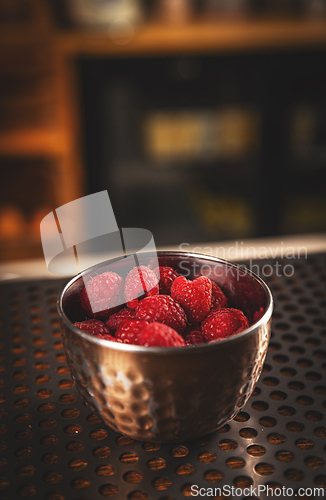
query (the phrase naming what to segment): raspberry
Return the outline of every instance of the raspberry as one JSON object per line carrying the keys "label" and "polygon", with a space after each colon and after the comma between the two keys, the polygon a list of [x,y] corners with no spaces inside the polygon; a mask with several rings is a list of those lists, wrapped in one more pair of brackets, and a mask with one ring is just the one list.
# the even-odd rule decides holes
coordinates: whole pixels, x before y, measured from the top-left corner
{"label": "raspberry", "polygon": [[117,339],[109,334],[109,330],[103,322],[99,320],[94,319],[90,319],[82,322],[78,322],[74,323],[74,326],[94,336],[108,340],[115,341],[117,341]]}
{"label": "raspberry", "polygon": [[160,294],[163,295],[170,295],[171,291],[171,287],[174,281],[179,275],[179,273],[175,270],[173,268],[169,267],[159,266],[161,267],[157,267],[154,271],[159,277],[160,281],[159,282],[159,286]]}
{"label": "raspberry", "polygon": [[161,323],[153,322],[148,325],[137,337],[136,342],[137,345],[149,346],[154,347],[181,347],[185,345],[184,339],[173,329],[168,326]]}
{"label": "raspberry", "polygon": [[211,281],[212,285],[212,309],[223,307],[227,307],[228,300],[227,298],[218,285],[213,281]]}
{"label": "raspberry", "polygon": [[106,325],[111,333],[114,333],[120,325],[123,320],[126,319],[130,318],[131,319],[135,319],[135,309],[124,308],[115,313],[107,320]]}
{"label": "raspberry", "polygon": [[212,289],[211,280],[208,278],[203,276],[199,277],[192,281],[180,276],[174,280],[171,289],[171,295],[177,302],[181,304],[187,315],[188,320],[192,323],[199,323],[206,317],[211,308],[212,294]]}
{"label": "raspberry", "polygon": [[106,340],[113,341],[119,343],[121,343],[121,340],[109,334],[97,334],[96,337]]}
{"label": "raspberry", "polygon": [[201,344],[206,342],[204,337],[203,336],[200,326],[195,326],[191,327],[187,327],[187,328],[184,334],[184,338],[186,345],[194,345]]}
{"label": "raspberry", "polygon": [[259,310],[256,310],[253,315],[253,323],[255,323],[259,321],[264,314],[264,310],[263,307],[260,307]]}
{"label": "raspberry", "polygon": [[155,322],[163,323],[181,333],[185,330],[187,321],[186,315],[183,309],[173,298],[168,295],[158,295],[151,297],[147,297],[140,301],[136,309],[136,317],[140,320],[145,320],[150,323]]}
{"label": "raspberry", "polygon": [[254,315],[258,308],[265,304],[265,296],[264,292],[262,288],[258,282],[253,281],[251,277],[245,274],[241,275],[241,280],[237,280],[237,281],[232,291],[233,297],[232,299],[234,307],[237,308],[240,306],[246,316],[251,323],[255,322],[254,321]]}
{"label": "raspberry", "polygon": [[147,321],[131,319],[124,319],[116,331],[116,337],[124,343],[131,344],[135,344],[137,338],[140,332],[148,325]]}
{"label": "raspberry", "polygon": [[112,314],[117,311],[117,306],[121,303],[123,288],[123,279],[117,274],[113,272],[106,272],[92,278],[91,280],[86,283],[79,295],[82,308],[88,317],[105,320]]}
{"label": "raspberry", "polygon": [[212,341],[227,337],[240,332],[249,326],[248,320],[240,309],[226,308],[212,309],[212,311],[202,323],[202,332],[206,341]]}
{"label": "raspberry", "polygon": [[133,268],[129,273],[126,278],[124,288],[124,296],[128,307],[132,308],[136,308],[139,299],[143,296],[151,296],[159,294],[159,290],[158,279],[156,275],[152,270],[145,266],[141,265],[141,266]]}

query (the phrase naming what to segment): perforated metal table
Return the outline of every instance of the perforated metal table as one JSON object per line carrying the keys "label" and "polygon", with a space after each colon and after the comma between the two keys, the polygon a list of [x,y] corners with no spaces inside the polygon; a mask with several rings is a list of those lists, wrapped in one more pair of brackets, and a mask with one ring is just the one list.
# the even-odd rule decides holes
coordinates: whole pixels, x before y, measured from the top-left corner
{"label": "perforated metal table", "polygon": [[[301,488],[326,488],[326,380],[326,255],[317,255],[306,258],[277,261],[283,265],[276,270],[275,261],[259,261],[260,270],[264,267],[264,278],[271,287],[275,301],[271,342],[263,373],[253,395],[244,409],[232,422],[213,434],[197,441],[173,445],[164,445],[136,442],[109,429],[84,405],[71,379],[65,360],[56,309],[56,297],[67,280],[12,282],[0,286],[1,301],[0,376],[0,500],[12,500],[26,498],[50,500],[99,500],[105,498],[124,500],[177,500],[192,496],[192,484],[205,489],[205,498],[267,498],[264,492],[258,497],[257,485],[292,489],[294,494]],[[324,498],[308,491],[300,498]],[[233,486],[234,496],[227,496]],[[293,277],[290,266],[294,267]]]}

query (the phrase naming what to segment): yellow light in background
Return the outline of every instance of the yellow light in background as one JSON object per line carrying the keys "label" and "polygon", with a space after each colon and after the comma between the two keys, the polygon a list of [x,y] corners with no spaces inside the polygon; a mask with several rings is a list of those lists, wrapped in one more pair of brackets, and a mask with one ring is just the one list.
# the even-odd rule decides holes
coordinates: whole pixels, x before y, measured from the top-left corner
{"label": "yellow light in background", "polygon": [[255,108],[247,106],[224,106],[219,109],[211,111],[205,109],[193,110],[177,110],[160,112],[154,111],[145,118],[144,125],[144,136],[145,148],[150,159],[155,161],[182,160],[190,160],[206,158],[234,158],[254,153],[258,150],[260,121],[258,112]]}

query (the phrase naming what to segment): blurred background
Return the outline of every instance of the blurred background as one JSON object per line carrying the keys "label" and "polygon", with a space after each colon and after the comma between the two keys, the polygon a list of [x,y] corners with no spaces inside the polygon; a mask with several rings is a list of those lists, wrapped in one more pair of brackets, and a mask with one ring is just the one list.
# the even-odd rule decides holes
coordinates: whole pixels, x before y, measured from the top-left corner
{"label": "blurred background", "polygon": [[151,230],[158,246],[270,236],[323,232],[326,226],[326,0],[0,0],[0,261],[42,256],[39,228],[41,219],[53,209],[78,197],[107,189],[120,227],[141,227]]}

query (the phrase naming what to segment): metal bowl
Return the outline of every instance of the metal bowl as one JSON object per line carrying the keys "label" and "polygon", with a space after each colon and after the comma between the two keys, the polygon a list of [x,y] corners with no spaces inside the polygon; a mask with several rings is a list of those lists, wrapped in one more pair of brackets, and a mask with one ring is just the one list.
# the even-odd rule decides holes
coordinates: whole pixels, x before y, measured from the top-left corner
{"label": "metal bowl", "polygon": [[[134,439],[155,442],[177,442],[193,439],[211,433],[236,416],[251,395],[261,373],[269,342],[273,302],[270,290],[260,278],[247,270],[224,260],[198,254],[175,252],[158,252],[159,263],[179,270],[180,274],[192,279],[200,275],[208,276],[222,288],[228,297],[230,306],[242,309],[252,323],[254,312],[263,307],[264,313],[259,320],[241,333],[217,342],[180,348],[146,347],[115,343],[94,337],[76,328],[73,323],[83,318],[78,295],[88,277],[105,270],[106,265],[121,275],[125,273],[125,259],[114,259],[93,267],[78,275],[69,282],[58,298],[58,308],[65,351],[71,374],[84,400],[109,427]],[[143,254],[140,264],[151,265],[150,258]]]}

